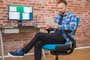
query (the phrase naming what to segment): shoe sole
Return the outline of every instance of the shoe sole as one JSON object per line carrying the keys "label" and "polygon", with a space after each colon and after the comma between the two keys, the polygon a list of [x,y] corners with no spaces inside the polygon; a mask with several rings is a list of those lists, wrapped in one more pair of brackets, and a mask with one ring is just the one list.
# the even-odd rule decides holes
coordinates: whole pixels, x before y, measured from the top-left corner
{"label": "shoe sole", "polygon": [[9,53],[8,52],[8,56],[13,57],[21,57],[21,58],[25,56],[16,56]]}

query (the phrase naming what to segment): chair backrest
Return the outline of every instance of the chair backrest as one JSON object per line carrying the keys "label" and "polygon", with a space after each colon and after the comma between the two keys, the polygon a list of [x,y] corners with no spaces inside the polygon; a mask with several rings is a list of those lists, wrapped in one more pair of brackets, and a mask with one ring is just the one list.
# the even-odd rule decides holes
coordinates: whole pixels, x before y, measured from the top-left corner
{"label": "chair backrest", "polygon": [[77,25],[76,30],[73,30],[75,31],[71,33],[74,35],[75,35],[76,31],[80,21],[80,18],[77,17]]}
{"label": "chair backrest", "polygon": [[78,16],[77,18],[77,26],[75,31],[73,32],[75,33],[80,22],[80,18]]}

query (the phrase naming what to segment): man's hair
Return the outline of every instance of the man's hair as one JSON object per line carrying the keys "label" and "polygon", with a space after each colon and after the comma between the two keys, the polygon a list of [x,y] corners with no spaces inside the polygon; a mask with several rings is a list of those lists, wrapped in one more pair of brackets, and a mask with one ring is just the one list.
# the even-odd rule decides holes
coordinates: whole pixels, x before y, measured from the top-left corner
{"label": "man's hair", "polygon": [[57,3],[57,4],[64,3],[66,5],[67,5],[67,1],[65,0],[58,0]]}

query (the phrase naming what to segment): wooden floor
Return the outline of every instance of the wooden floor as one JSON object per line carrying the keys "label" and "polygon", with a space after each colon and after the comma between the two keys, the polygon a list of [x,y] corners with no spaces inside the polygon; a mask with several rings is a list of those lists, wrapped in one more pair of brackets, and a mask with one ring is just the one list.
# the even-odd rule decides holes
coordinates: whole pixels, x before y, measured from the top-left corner
{"label": "wooden floor", "polygon": [[[80,49],[76,50],[70,55],[59,56],[59,60],[90,60],[90,48],[86,48],[88,49]],[[19,58],[21,57],[17,58],[12,57],[11,59],[11,57],[7,58],[4,59],[7,60],[34,60],[34,58],[35,57],[31,56],[27,55],[29,56],[25,56],[21,58]],[[41,59],[43,60],[54,60],[55,57],[52,55],[47,55],[46,58]],[[1,58],[0,60],[2,60]]]}

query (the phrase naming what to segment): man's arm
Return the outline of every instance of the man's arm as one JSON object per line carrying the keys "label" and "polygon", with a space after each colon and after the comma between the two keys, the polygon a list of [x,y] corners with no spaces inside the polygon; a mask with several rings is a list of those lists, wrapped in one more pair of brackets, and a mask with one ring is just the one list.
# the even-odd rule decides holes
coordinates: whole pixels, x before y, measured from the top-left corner
{"label": "man's arm", "polygon": [[50,27],[53,28],[58,28],[60,25],[56,23],[51,23],[47,25]]}
{"label": "man's arm", "polygon": [[[72,16],[70,22],[67,24],[65,24],[61,25],[61,29],[64,30],[69,30],[73,31],[76,30],[77,26],[77,17],[76,16]],[[70,39],[67,35],[63,33],[63,35],[64,37],[67,42],[71,40]]]}
{"label": "man's arm", "polygon": [[48,23],[51,28],[56,28],[60,27],[59,22],[60,17],[61,18],[58,13],[54,18],[54,20],[51,20],[51,23]]}
{"label": "man's arm", "polygon": [[77,26],[77,17],[76,16],[72,16],[70,22],[65,24],[61,25],[61,29],[64,30],[73,30],[71,31],[76,30]]}

